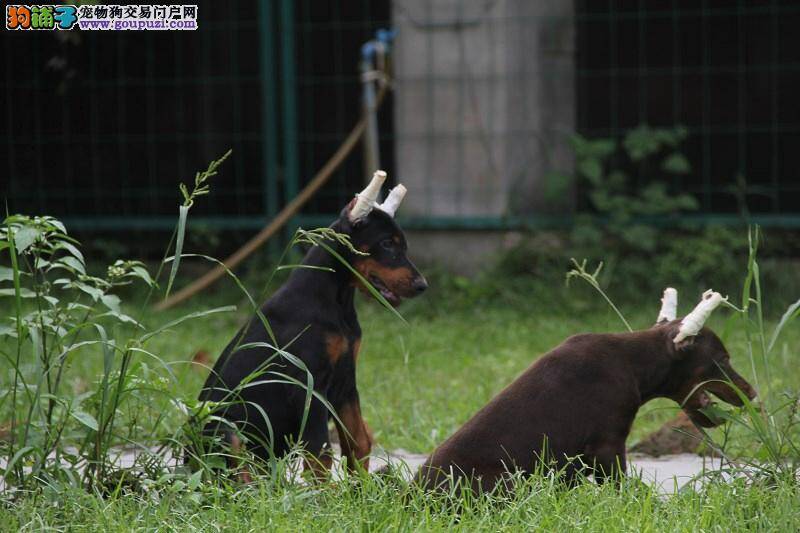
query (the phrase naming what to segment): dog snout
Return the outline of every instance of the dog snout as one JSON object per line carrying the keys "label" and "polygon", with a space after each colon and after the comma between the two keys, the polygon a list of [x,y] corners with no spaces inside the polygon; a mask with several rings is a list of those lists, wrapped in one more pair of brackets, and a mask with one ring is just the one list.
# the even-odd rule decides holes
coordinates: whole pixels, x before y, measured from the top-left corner
{"label": "dog snout", "polygon": [[727,403],[736,406],[743,406],[744,402],[739,392],[750,400],[756,398],[756,390],[745,381],[731,380],[730,384],[726,381],[719,380],[711,383],[706,387],[708,391]]}
{"label": "dog snout", "polygon": [[428,288],[428,284],[426,280],[423,276],[419,276],[412,282],[412,288],[417,294],[421,294],[423,292]]}
{"label": "dog snout", "polygon": [[749,400],[753,400],[759,395],[756,389],[748,383],[743,381],[742,383],[737,383],[737,385],[748,398]]}
{"label": "dog snout", "polygon": [[[748,400],[752,400],[756,398],[758,394],[755,388],[745,379],[740,375],[731,369],[731,371],[728,375],[730,376],[731,383],[737,388],[746,396]],[[740,400],[738,405],[742,405],[741,398],[736,397]]]}

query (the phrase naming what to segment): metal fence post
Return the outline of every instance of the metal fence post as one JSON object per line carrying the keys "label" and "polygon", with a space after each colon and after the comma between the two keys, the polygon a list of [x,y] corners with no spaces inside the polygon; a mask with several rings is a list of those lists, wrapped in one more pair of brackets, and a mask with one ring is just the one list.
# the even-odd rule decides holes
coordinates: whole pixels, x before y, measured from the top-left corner
{"label": "metal fence post", "polygon": [[284,161],[285,188],[284,195],[287,203],[297,195],[299,184],[299,170],[297,144],[298,140],[296,98],[296,73],[294,43],[295,32],[294,25],[294,9],[292,0],[282,0],[280,7],[280,16],[282,55],[282,90]]}
{"label": "metal fence post", "polygon": [[262,187],[263,207],[267,218],[271,219],[278,211],[277,165],[277,121],[278,117],[277,100],[277,91],[274,67],[274,51],[273,40],[276,31],[271,0],[259,0],[259,20],[260,32],[259,36],[260,54],[260,83],[262,129],[260,142],[263,156],[262,163]]}

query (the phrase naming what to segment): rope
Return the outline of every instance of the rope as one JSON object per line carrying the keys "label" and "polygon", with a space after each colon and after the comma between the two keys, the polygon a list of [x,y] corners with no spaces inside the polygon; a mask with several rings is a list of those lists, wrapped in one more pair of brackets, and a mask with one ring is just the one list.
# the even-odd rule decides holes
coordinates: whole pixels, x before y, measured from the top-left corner
{"label": "rope", "polygon": [[[292,218],[313,196],[329,179],[333,173],[353,150],[364,132],[366,125],[366,117],[362,117],[333,155],[294,199],[281,210],[271,222],[234,253],[224,260],[222,265],[217,265],[202,276],[164,300],[155,305],[155,310],[165,310],[190,298],[213,284],[229,270],[232,270],[266,242]],[[387,90],[387,85],[382,85],[377,96],[376,110],[380,108]]]}

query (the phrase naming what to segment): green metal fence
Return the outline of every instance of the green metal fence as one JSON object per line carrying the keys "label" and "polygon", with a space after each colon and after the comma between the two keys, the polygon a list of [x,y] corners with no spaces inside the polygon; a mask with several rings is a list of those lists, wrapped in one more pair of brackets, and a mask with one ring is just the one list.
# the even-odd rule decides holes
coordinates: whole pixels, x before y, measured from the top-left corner
{"label": "green metal fence", "polygon": [[25,60],[4,62],[5,75],[0,83],[6,102],[0,164],[8,180],[1,190],[13,211],[53,214],[62,218],[74,228],[92,230],[167,229],[174,226],[179,181],[191,181],[195,172],[232,147],[235,155],[226,164],[208,200],[197,204],[195,221],[223,229],[261,227],[297,189],[296,140],[284,133],[296,131],[296,115],[292,114],[295,82],[288,74],[295,65],[292,2],[233,2],[229,5],[199,2],[200,31],[194,32],[86,32],[42,33],[4,32],[3,53]]}
{"label": "green metal fence", "polygon": [[[555,167],[565,171],[570,159],[565,140],[575,130],[587,137],[617,138],[643,124],[655,127],[685,126],[690,134],[683,147],[693,168],[686,176],[669,178],[674,191],[691,191],[700,201],[701,211],[682,217],[682,221],[742,223],[744,211],[761,224],[800,227],[800,183],[790,161],[800,142],[800,104],[795,96],[800,83],[798,65],[800,4],[776,1],[647,1],[579,0],[572,2],[497,1],[452,3],[405,0],[395,2],[393,23],[399,30],[397,57],[397,167],[403,181],[420,174],[427,178],[418,182],[439,218],[434,221],[450,227],[498,227],[569,223],[571,212],[545,216],[554,210],[544,200],[542,178]],[[636,167],[629,169],[638,185],[664,177]],[[415,210],[425,216],[428,205]]]}
{"label": "green metal fence", "polygon": [[745,209],[767,224],[797,226],[800,209],[800,179],[792,164],[800,141],[800,105],[796,97],[800,84],[800,41],[796,27],[800,19],[800,4],[781,1],[732,1],[600,2],[585,0],[578,7],[577,49],[579,129],[587,134],[617,136],[640,123],[685,125],[690,133],[685,149],[695,168],[680,184],[681,189],[694,193],[700,199],[703,216],[709,220],[736,221],[736,213]]}
{"label": "green metal fence", "polygon": [[[754,220],[770,225],[800,227],[800,183],[791,161],[800,145],[800,7],[792,2],[696,1],[665,0],[629,2],[577,0],[557,13],[538,12],[525,0],[463,2],[368,1],[262,0],[236,3],[200,2],[198,32],[3,33],[3,52],[8,59],[0,86],[5,100],[0,166],[4,175],[2,192],[12,211],[55,214],[79,230],[169,229],[173,226],[178,185],[230,147],[235,149],[207,201],[199,202],[191,221],[221,229],[258,229],[297,193],[340,143],[360,115],[359,48],[379,27],[399,27],[398,53],[407,50],[396,66],[397,95],[388,99],[380,115],[381,157],[390,174],[434,184],[437,161],[451,145],[454,164],[466,172],[474,165],[469,146],[482,142],[459,116],[445,132],[436,125],[447,122],[452,109],[438,104],[409,110],[408,92],[420,87],[435,96],[439,80],[451,85],[462,113],[473,105],[488,115],[496,94],[470,90],[470,86],[511,76],[517,81],[570,85],[574,94],[574,129],[588,136],[617,136],[638,124],[687,126],[691,134],[685,146],[694,171],[676,185],[701,199],[701,222],[740,222],[735,197],[744,197]],[[571,214],[541,215],[534,209],[502,208],[479,215],[457,206],[477,188],[505,188],[505,196],[514,197],[516,184],[500,171],[477,184],[456,176],[440,194],[458,208],[440,213],[433,204],[401,213],[409,227],[492,229],[569,223]],[[532,42],[547,52],[551,40],[568,38],[573,54],[559,64],[533,63],[518,71],[477,73],[480,52],[463,45],[484,34],[489,46],[525,47]],[[308,226],[328,222],[364,180],[360,153],[353,154],[294,222]],[[514,129],[513,125],[497,136],[541,137],[544,126],[534,125]],[[421,176],[401,175],[415,157],[433,161]],[[429,152],[406,152],[410,140],[424,138]],[[407,112],[424,118],[421,131],[408,130]],[[412,73],[414,56],[425,67]]]}

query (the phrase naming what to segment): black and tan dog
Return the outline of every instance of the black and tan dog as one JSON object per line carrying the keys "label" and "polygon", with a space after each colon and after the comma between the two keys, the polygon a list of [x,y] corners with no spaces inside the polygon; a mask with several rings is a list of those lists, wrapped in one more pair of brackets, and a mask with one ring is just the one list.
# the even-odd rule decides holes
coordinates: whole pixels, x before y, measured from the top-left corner
{"label": "black and tan dog", "polygon": [[696,424],[709,428],[718,424],[700,411],[710,404],[709,391],[734,406],[744,403],[729,383],[733,383],[748,398],[755,398],[755,390],[731,367],[729,355],[719,338],[702,324],[722,299],[718,293],[707,292],[695,310],[681,320],[675,320],[677,295],[673,289],[667,289],[657,324],[648,330],[617,334],[585,334],[572,337],[537,361],[437,449],[419,471],[416,480],[428,488],[443,487],[450,477],[473,490],[490,490],[509,472],[519,470],[528,475],[539,465],[552,465],[563,471],[567,482],[574,482],[578,473],[593,474],[598,483],[623,473],[626,467],[625,442],[638,409],[652,398],[665,397],[677,401]]}
{"label": "black and tan dog", "polygon": [[[341,422],[337,427],[343,456],[347,456],[349,467],[366,466],[372,443],[370,432],[362,417],[356,381],[356,367],[361,339],[361,332],[354,305],[355,287],[366,290],[350,270],[321,246],[313,246],[302,261],[304,267],[294,270],[287,281],[261,308],[279,346],[300,360],[312,375],[314,390],[331,404]],[[328,449],[328,423],[330,412],[322,402],[314,397],[303,426],[306,389],[289,381],[307,382],[307,373],[262,344],[275,345],[260,319],[253,317],[234,338],[217,361],[200,395],[201,400],[224,401],[226,407],[215,414],[228,421],[209,424],[205,434],[221,436],[236,450],[241,444],[243,436],[248,450],[264,460],[284,455],[294,444],[301,443],[305,450],[317,458],[310,466],[329,467],[331,459]],[[402,184],[395,187],[381,206],[376,201],[386,174],[379,170],[365,190],[354,198],[330,227],[337,232],[348,236],[354,248],[369,255],[358,255],[345,245],[331,242],[331,247],[394,306],[403,299],[418,295],[427,288],[427,282],[407,257],[406,239],[394,219],[394,214],[406,192]],[[248,347],[252,342],[263,345]]]}

